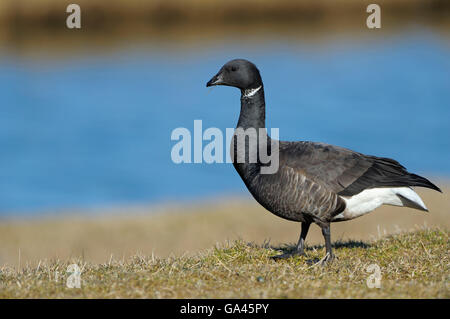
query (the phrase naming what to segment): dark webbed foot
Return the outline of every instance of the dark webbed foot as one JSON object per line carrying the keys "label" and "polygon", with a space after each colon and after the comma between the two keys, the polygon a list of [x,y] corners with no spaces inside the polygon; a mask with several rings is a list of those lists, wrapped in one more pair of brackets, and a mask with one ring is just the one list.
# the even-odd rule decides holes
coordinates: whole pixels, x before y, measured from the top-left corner
{"label": "dark webbed foot", "polygon": [[321,266],[325,266],[330,264],[336,259],[338,258],[333,254],[327,253],[325,257],[321,260],[320,261]]}
{"label": "dark webbed foot", "polygon": [[285,253],[280,255],[272,256],[271,259],[276,260],[285,259],[298,256],[303,256],[305,255],[304,250],[304,243],[310,226],[310,222],[302,222],[301,231],[300,237],[296,248],[293,252],[289,253]]}
{"label": "dark webbed foot", "polygon": [[325,224],[322,228],[322,233],[324,237],[325,241],[326,252],[326,256],[321,260],[321,265],[324,266],[328,264],[331,264],[334,259],[336,258],[332,251],[332,248],[330,234],[330,228],[329,224]]}
{"label": "dark webbed foot", "polygon": [[303,256],[306,254],[302,251],[293,251],[295,252],[281,254],[279,255],[271,256],[270,258],[274,260],[278,260],[283,259],[293,258],[297,256]]}

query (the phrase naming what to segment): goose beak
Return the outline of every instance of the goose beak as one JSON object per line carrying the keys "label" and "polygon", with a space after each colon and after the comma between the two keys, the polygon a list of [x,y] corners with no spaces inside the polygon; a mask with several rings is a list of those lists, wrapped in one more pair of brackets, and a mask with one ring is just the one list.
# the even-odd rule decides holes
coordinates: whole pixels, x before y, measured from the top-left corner
{"label": "goose beak", "polygon": [[221,73],[219,73],[216,75],[207,82],[206,87],[215,86],[215,85],[219,85],[223,84],[222,76]]}

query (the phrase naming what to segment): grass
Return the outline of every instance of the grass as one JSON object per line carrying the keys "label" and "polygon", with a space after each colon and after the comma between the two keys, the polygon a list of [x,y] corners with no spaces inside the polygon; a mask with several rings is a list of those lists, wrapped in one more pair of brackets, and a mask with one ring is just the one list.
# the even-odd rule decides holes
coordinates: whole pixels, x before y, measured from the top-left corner
{"label": "grass", "polygon": [[[323,246],[307,246],[307,256],[280,261],[274,261],[269,258],[283,250],[290,250],[292,246],[273,246],[266,243],[259,245],[240,240],[226,242],[191,256],[174,256],[163,258],[152,256],[135,255],[127,259],[117,260],[111,257],[108,262],[99,264],[84,262],[80,259],[42,261],[36,266],[29,266],[19,269],[3,266],[0,275],[0,298],[207,298],[449,298],[449,232],[438,229],[425,229],[388,236],[375,241],[346,241],[334,243],[337,260],[330,265],[323,267],[316,263],[324,254]],[[67,267],[75,262],[81,269],[81,288],[66,288],[66,281],[69,275],[66,271]],[[368,288],[366,282],[369,275],[366,268],[371,264],[378,264],[381,270],[381,288]]]}
{"label": "grass", "polygon": [[[44,217],[23,219],[0,219],[0,265],[18,269],[23,266],[36,267],[41,260],[69,260],[75,257],[94,264],[109,262],[111,257],[126,260],[137,254],[162,258],[182,255],[193,256],[222,242],[240,240],[259,243],[269,240],[275,245],[297,241],[300,230],[300,224],[281,219],[268,212],[252,199],[224,198],[198,203],[182,203],[175,205],[156,207],[131,207],[117,208],[113,210],[103,209],[99,212],[90,214],[76,211],[63,213],[59,212]],[[450,220],[447,215],[450,210],[450,188],[443,182],[438,184],[444,188],[443,194],[427,189],[416,189],[431,212],[426,213],[414,209],[384,206],[369,214],[354,220],[331,224],[331,241],[359,241],[370,242],[392,234],[426,228],[450,229]],[[312,225],[305,242],[310,245],[324,244],[324,240],[319,227]]]}
{"label": "grass", "polygon": [[[441,182],[444,194],[424,189],[417,189],[430,211],[426,213],[412,209],[384,206],[369,214],[351,221],[331,224],[332,240],[338,260],[328,267],[313,264],[325,255],[320,227],[312,226],[307,238],[307,256],[279,262],[271,261],[271,256],[293,248],[284,244],[297,241],[300,229],[299,224],[287,221],[272,215],[254,201],[236,198],[214,199],[198,204],[181,204],[157,207],[127,207],[91,214],[76,212],[50,215],[36,219],[0,219],[0,298],[132,298],[241,298],[298,298],[313,297],[349,298],[356,297],[379,298],[450,298],[448,246],[450,199],[448,184]],[[75,262],[81,269],[81,288],[66,288],[67,267]],[[366,267],[376,263],[381,269],[381,288],[369,289],[366,284],[369,274]]]}

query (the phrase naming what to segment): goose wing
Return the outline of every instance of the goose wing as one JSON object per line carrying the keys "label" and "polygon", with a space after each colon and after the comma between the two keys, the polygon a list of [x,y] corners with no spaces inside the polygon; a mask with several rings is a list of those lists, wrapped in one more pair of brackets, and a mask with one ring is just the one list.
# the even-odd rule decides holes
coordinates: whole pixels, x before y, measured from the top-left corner
{"label": "goose wing", "polygon": [[280,166],[284,165],[293,168],[297,173],[301,174],[326,187],[336,193],[343,196],[352,196],[368,188],[385,187],[418,186],[430,188],[438,191],[442,191],[438,187],[423,177],[410,173],[399,163],[392,159],[366,155],[344,148],[323,143],[307,142],[280,142]]}

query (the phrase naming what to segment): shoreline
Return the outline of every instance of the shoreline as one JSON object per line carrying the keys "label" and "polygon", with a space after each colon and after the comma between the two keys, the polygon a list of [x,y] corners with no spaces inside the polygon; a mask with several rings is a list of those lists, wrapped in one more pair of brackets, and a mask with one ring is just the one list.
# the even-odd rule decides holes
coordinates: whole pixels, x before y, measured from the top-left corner
{"label": "shoreline", "polygon": [[41,55],[74,55],[85,50],[103,50],[107,48],[117,49],[124,46],[147,44],[158,48],[166,46],[170,47],[196,50],[205,45],[213,45],[230,40],[254,43],[283,38],[292,42],[310,42],[315,43],[332,39],[342,34],[357,38],[370,37],[374,39],[422,25],[445,38],[449,37],[450,21],[446,18],[450,10],[450,2],[428,2],[425,6],[422,1],[383,1],[379,3],[382,8],[382,29],[371,30],[366,27],[366,7],[371,2],[348,1],[337,6],[330,0],[314,1],[291,1],[287,0],[279,2],[249,0],[214,3],[205,0],[177,1],[150,1],[143,3],[136,1],[118,2],[83,0],[76,2],[82,7],[82,28],[77,30],[68,29],[65,25],[67,4],[52,0],[33,2],[25,0],[4,1],[0,9],[0,49],[18,56]]}
{"label": "shoreline", "polygon": [[[86,12],[86,21],[100,25],[109,23],[113,20],[121,22],[125,20],[140,20],[162,25],[175,24],[186,20],[219,21],[233,22],[243,20],[258,20],[264,18],[274,21],[296,20],[300,18],[304,20],[319,20],[332,15],[353,15],[366,14],[366,8],[372,1],[348,0],[337,5],[334,0],[304,0],[300,1],[280,0],[275,3],[269,0],[231,0],[224,2],[213,2],[206,0],[189,0],[185,1],[169,0],[164,1],[154,0],[145,1],[135,0],[124,1],[114,0],[106,2],[101,0],[78,0],[77,4]],[[56,0],[42,0],[38,2],[31,2],[27,0],[4,0],[0,6],[0,21],[7,21],[17,24],[21,23],[24,19],[32,23],[38,23],[51,27],[61,20],[65,20],[65,15],[61,17],[60,12],[66,12],[67,3]],[[433,0],[425,2],[418,0],[380,0],[376,3],[387,13],[399,16],[415,15],[428,16],[443,15],[450,10],[450,5],[447,1]]]}

